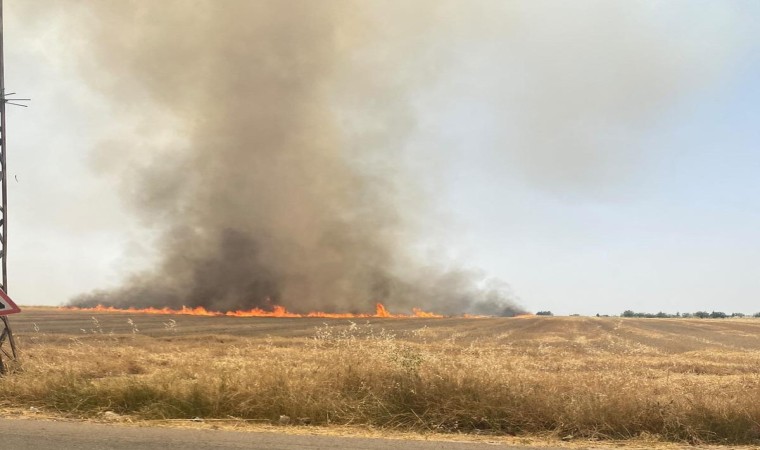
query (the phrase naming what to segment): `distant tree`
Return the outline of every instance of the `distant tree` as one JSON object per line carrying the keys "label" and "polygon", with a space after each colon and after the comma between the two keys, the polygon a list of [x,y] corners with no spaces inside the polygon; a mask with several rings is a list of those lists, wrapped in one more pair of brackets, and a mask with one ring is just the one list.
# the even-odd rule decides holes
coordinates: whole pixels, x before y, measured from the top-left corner
{"label": "distant tree", "polygon": [[535,315],[540,316],[553,316],[553,313],[550,311],[539,311],[535,313],[537,314]]}
{"label": "distant tree", "polygon": [[728,317],[726,313],[713,311],[709,316],[711,318],[724,318]]}
{"label": "distant tree", "polygon": [[622,313],[622,317],[635,317],[636,315],[637,314],[633,311],[631,310],[627,310]]}
{"label": "distant tree", "polygon": [[698,318],[709,318],[711,314],[705,311],[698,311],[694,313],[694,316]]}
{"label": "distant tree", "polygon": [[668,318],[672,316],[668,314],[661,311],[662,312],[658,312],[655,316],[658,318]]}
{"label": "distant tree", "polygon": [[731,317],[737,317],[741,318],[745,317],[745,314],[740,312],[736,312],[731,314]]}
{"label": "distant tree", "polygon": [[683,313],[681,317],[686,318],[692,318],[694,314],[686,312],[688,313]]}
{"label": "distant tree", "polygon": [[753,317],[758,318],[760,318],[760,312],[756,312],[758,313],[754,313],[753,316]]}

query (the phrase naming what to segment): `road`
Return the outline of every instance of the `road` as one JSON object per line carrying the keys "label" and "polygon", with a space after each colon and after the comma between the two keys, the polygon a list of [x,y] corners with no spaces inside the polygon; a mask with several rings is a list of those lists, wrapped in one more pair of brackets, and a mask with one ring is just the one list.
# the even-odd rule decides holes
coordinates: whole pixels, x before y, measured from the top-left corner
{"label": "road", "polygon": [[364,450],[491,450],[496,449],[527,450],[527,447],[510,447],[485,443],[466,443],[435,441],[411,441],[392,439],[366,438],[285,434],[272,432],[254,432],[142,427],[74,422],[63,422],[44,420],[0,419],[0,449],[19,450],[188,450],[194,449],[215,450],[258,449],[269,450],[359,449]]}

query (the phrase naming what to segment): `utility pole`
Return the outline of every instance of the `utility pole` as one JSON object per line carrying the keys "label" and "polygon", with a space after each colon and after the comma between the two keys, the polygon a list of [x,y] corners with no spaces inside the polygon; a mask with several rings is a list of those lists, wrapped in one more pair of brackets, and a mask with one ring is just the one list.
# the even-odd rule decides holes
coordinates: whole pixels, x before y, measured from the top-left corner
{"label": "utility pole", "polygon": [[[4,51],[3,40],[4,36],[3,23],[3,0],[0,0],[0,95],[2,99],[0,103],[0,240],[0,269],[2,281],[0,288],[0,318],[2,330],[0,334],[0,373],[5,373],[5,365],[3,361],[3,356],[11,360],[15,360],[17,356],[16,344],[7,315],[21,311],[7,295],[8,291],[7,256],[8,232],[8,214],[7,181],[8,176],[7,163],[7,138],[6,115],[6,104],[14,101],[25,101],[29,99],[14,99],[7,97],[14,94],[6,92],[4,76]],[[9,103],[19,106],[27,106],[17,103]]]}

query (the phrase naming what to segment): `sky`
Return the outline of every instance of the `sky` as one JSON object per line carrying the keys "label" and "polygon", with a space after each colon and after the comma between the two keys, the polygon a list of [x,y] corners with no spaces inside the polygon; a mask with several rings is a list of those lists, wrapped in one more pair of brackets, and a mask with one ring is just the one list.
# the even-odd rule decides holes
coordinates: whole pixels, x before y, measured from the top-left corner
{"label": "sky", "polygon": [[[620,314],[623,310],[679,312],[703,310],[752,313],[760,311],[760,176],[760,29],[754,25],[760,13],[757,2],[498,2],[447,2],[429,13],[435,25],[409,35],[416,52],[396,57],[408,40],[381,47],[370,41],[365,51],[388,66],[420,75],[406,92],[414,126],[400,145],[411,174],[431,204],[416,226],[413,249],[420,257],[477,271],[481,283],[501,279],[524,309],[562,314]],[[21,305],[59,305],[84,292],[122,285],[132,273],[152,267],[156,259],[156,234],[125,200],[123,181],[107,174],[97,149],[114,136],[135,144],[135,154],[173,141],[170,118],[143,136],[124,124],[140,113],[141,95],[117,114],[111,98],[82,74],[91,36],[68,24],[70,9],[58,7],[39,15],[18,0],[5,1],[6,87],[32,100],[29,108],[8,107],[9,219],[9,294]],[[369,12],[383,28],[402,14],[413,25],[420,11],[373,7]]]}

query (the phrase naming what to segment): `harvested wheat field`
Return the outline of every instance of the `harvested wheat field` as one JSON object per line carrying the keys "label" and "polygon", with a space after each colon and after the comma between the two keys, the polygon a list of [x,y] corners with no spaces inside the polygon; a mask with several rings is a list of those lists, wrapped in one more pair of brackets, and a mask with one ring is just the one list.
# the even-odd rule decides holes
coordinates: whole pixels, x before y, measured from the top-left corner
{"label": "harvested wheat field", "polygon": [[642,438],[689,443],[760,444],[760,320],[638,319],[570,317],[532,317],[473,319],[291,319],[176,316],[69,311],[46,308],[29,308],[11,319],[21,351],[21,359],[4,379],[0,400],[5,407],[33,408],[69,417],[92,418],[109,411],[139,419],[244,419],[277,424],[281,415],[290,417],[289,424],[354,425],[408,431],[468,433],[607,440]]}

